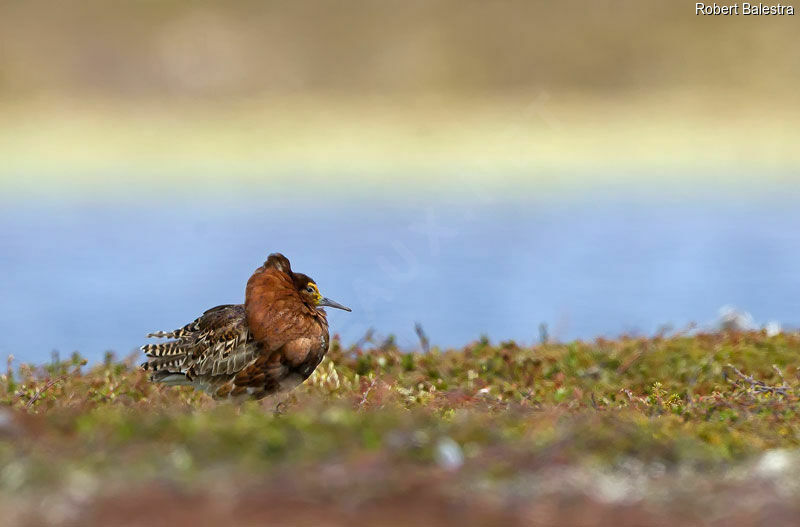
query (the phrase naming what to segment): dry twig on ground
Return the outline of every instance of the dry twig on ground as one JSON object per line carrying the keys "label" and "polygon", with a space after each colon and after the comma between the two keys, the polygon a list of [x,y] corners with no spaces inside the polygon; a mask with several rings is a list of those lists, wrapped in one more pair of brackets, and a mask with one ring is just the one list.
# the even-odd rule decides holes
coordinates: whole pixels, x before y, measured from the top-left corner
{"label": "dry twig on ground", "polygon": [[[786,383],[782,373],[776,365],[772,365],[773,369],[777,372],[783,383],[781,386],[772,386],[743,373],[737,368],[731,364],[727,364],[727,367],[731,369],[740,379],[747,383],[752,390],[757,393],[765,393],[781,395],[785,397],[790,394],[791,387]],[[739,384],[734,380],[727,379],[734,384]]]}

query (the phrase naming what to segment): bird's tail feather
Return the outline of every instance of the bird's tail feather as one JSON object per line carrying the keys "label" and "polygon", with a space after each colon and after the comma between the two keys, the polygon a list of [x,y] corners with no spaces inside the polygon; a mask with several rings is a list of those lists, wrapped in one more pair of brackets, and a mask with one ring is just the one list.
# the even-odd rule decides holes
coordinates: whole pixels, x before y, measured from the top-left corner
{"label": "bird's tail feather", "polygon": [[180,341],[171,341],[157,344],[149,344],[141,346],[140,350],[144,352],[148,357],[163,357],[181,355],[185,355],[185,343]]}
{"label": "bird's tail feather", "polygon": [[193,331],[197,329],[197,321],[194,321],[186,325],[181,328],[171,331],[158,331],[150,333],[145,337],[149,338],[158,338],[179,339],[185,336]]}
{"label": "bird's tail feather", "polygon": [[155,372],[161,370],[169,370],[171,371],[180,370],[185,360],[186,354],[174,355],[164,357],[150,358],[140,366],[146,370],[151,370]]}
{"label": "bird's tail feather", "polygon": [[163,370],[161,371],[157,371],[152,375],[151,380],[154,382],[164,384],[168,386],[187,386],[191,385],[191,381],[182,373],[171,372]]}

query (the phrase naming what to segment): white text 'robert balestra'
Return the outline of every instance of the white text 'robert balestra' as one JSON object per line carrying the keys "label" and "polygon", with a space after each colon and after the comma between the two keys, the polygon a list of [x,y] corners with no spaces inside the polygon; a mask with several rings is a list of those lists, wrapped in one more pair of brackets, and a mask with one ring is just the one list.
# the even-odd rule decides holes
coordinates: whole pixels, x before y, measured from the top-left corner
{"label": "white text 'robert balestra'", "polygon": [[779,4],[771,5],[759,3],[757,4],[746,3],[738,4],[730,4],[720,5],[716,3],[710,4],[700,3],[696,3],[696,15],[794,15],[794,7],[790,5]]}

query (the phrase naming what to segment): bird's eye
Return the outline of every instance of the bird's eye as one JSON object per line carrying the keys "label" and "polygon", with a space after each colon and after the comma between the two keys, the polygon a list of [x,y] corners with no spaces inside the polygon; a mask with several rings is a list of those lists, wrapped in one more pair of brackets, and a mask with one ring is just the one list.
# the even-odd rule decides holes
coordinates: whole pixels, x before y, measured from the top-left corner
{"label": "bird's eye", "polygon": [[314,289],[310,286],[309,285],[306,289],[307,292],[310,293],[314,293]]}

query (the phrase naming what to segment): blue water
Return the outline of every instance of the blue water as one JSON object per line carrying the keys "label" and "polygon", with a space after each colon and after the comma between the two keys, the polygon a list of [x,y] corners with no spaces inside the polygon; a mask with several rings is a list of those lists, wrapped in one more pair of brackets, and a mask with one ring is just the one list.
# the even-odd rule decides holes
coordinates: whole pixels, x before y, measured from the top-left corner
{"label": "blue water", "polygon": [[474,199],[468,202],[402,199],[373,202],[293,198],[288,202],[277,198],[240,196],[236,199],[163,200],[55,203],[32,200],[5,204],[0,217],[0,357],[11,354],[21,361],[43,362],[57,349],[63,356],[75,350],[94,360],[110,349],[123,356],[142,343],[147,331],[179,327],[212,306],[243,301],[245,281],[273,250],[288,255],[295,269],[313,276],[324,294],[353,308],[352,314],[329,309],[330,328],[349,344],[373,327],[378,335],[395,334],[401,346],[417,346],[413,323],[420,321],[435,346],[460,346],[486,333],[494,341],[513,339],[526,343],[538,340],[540,322],[547,323],[551,336],[561,340],[632,333],[651,334],[666,324],[679,329],[691,322],[710,323],[726,303],[746,309],[759,321],[776,320],[790,327],[800,319],[800,283],[797,264],[800,251],[799,211],[791,199],[671,200],[605,197],[530,201]]}

